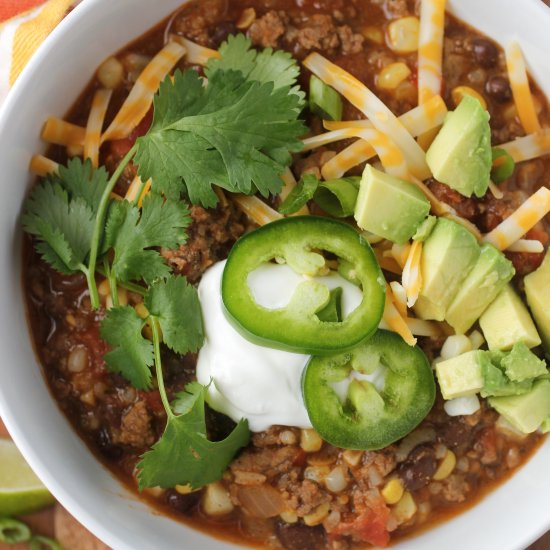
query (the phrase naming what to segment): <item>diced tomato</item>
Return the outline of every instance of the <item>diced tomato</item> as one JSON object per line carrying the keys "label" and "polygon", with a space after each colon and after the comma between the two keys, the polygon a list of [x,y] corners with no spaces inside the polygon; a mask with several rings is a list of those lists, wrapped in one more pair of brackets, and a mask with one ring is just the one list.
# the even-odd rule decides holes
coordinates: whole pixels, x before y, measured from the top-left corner
{"label": "diced tomato", "polygon": [[131,132],[126,139],[114,140],[110,143],[110,149],[111,153],[120,158],[123,158],[133,146],[138,137],[145,135],[151,126],[153,118],[153,108],[151,107],[145,116],[132,132]]}
{"label": "diced tomato", "polygon": [[341,523],[330,533],[330,537],[341,536],[352,536],[356,541],[366,542],[379,547],[385,547],[388,545],[390,538],[387,528],[387,524],[389,517],[389,510],[385,503],[381,501],[374,506],[368,509],[351,522],[345,522]]}
{"label": "diced tomato", "polygon": [[299,466],[300,467],[305,465],[307,457],[307,453],[303,450],[301,448],[293,461],[293,465],[295,466]]}
{"label": "diced tomato", "polygon": [[156,389],[151,391],[139,391],[139,397],[144,399],[149,410],[155,413],[161,413],[164,409],[159,393]]}

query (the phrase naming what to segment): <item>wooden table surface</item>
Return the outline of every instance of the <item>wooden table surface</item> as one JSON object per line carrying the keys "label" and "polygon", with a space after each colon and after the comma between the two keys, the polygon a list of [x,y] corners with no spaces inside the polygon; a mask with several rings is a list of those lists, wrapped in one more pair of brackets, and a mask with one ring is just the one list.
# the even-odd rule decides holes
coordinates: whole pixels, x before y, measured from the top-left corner
{"label": "wooden table surface", "polygon": [[[41,512],[21,518],[32,528],[34,533],[52,537],[58,540],[65,550],[108,550],[110,549],[90,533],[73,518],[58,504]],[[532,545],[528,550],[550,550],[550,531],[545,536]],[[11,545],[7,545],[0,542],[0,550],[26,550],[27,544]],[[9,437],[9,435],[0,419],[0,437]]]}

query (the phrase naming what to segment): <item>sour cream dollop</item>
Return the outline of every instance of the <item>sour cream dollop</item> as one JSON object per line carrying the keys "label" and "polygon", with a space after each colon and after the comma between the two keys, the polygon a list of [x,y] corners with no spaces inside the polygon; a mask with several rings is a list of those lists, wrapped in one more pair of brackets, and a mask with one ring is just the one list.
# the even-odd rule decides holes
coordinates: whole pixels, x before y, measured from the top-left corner
{"label": "sour cream dollop", "polygon": [[[202,384],[209,384],[209,402],[211,406],[236,421],[247,417],[251,431],[262,431],[273,425],[283,425],[309,429],[311,425],[303,400],[301,390],[301,374],[310,356],[282,351],[253,344],[238,333],[225,317],[221,295],[221,282],[225,261],[216,264],[206,271],[199,285],[198,291],[203,313],[205,332],[205,342],[199,354],[197,366],[197,379]],[[248,284],[257,303],[268,308],[281,308],[288,304],[296,286],[305,279],[286,265],[265,264],[249,275]],[[335,272],[327,276],[314,278],[329,288],[343,287],[342,308],[345,317],[361,303],[362,292]]]}

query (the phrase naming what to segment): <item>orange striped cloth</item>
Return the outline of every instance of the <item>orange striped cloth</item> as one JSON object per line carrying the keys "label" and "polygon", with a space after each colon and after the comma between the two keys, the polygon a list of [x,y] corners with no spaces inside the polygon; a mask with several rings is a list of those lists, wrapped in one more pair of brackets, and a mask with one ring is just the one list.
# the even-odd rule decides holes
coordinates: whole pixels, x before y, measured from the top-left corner
{"label": "orange striped cloth", "polygon": [[75,0],[0,0],[0,102],[2,102],[21,71],[38,47],[65,15]]}

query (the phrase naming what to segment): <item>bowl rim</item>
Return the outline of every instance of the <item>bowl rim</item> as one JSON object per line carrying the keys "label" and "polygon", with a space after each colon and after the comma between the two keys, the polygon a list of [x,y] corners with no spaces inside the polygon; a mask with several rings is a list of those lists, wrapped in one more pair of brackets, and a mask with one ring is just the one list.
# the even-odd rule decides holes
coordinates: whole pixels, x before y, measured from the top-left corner
{"label": "bowl rim", "polygon": [[[126,542],[116,534],[106,529],[100,520],[100,513],[91,512],[86,505],[74,496],[58,479],[48,468],[38,452],[25,434],[25,429],[5,405],[2,396],[2,391],[0,387],[0,413],[13,439],[29,463],[52,492],[58,501],[80,522],[98,537],[114,548],[127,548]],[[4,122],[9,113],[18,102],[18,98],[20,91],[33,84],[34,73],[43,60],[66,32],[81,21],[99,5],[108,5],[108,0],[87,0],[82,2],[70,13],[59,24],[39,47],[13,86],[0,109],[0,133],[4,128]],[[525,533],[522,538],[523,544],[529,544],[546,532],[550,527],[550,513],[546,522],[541,524],[538,530]],[[540,0],[523,0],[524,5],[530,4],[530,9],[538,10],[542,19],[547,19],[550,23],[550,12]],[[543,445],[550,447],[550,440]],[[150,27],[154,25],[157,21],[152,21]],[[418,536],[424,535],[423,530]],[[455,4],[461,0],[454,0]],[[547,91],[550,96],[550,87]],[[36,363],[40,365],[38,358]],[[180,0],[181,5],[185,2]]]}

